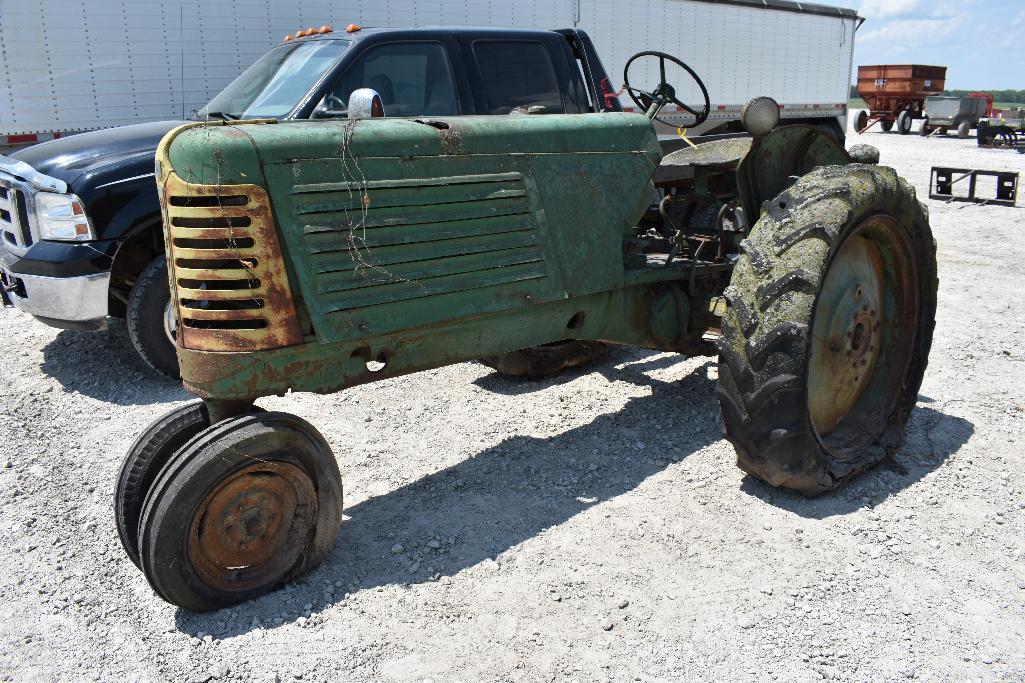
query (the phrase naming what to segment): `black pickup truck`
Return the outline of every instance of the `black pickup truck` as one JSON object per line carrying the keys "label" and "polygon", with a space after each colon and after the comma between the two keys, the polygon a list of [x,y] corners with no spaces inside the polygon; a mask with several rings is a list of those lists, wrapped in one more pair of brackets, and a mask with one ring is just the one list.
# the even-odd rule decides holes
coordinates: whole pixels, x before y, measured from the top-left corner
{"label": "black pickup truck", "polygon": [[[160,138],[183,121],[165,121],[97,131],[48,142],[0,158],[0,282],[4,305],[11,304],[51,326],[82,330],[104,330],[109,316],[127,318],[131,341],[142,358],[158,372],[177,377],[178,365],[173,343],[175,321],[171,311],[158,200],[154,178],[154,153]],[[462,28],[366,29],[351,26],[341,33],[327,30],[293,38],[273,48],[195,114],[196,119],[334,119],[347,116],[347,102],[352,91],[365,87],[378,91],[387,116],[412,117],[509,114],[514,112],[575,113],[622,110],[588,35],[573,29],[554,31]]]}

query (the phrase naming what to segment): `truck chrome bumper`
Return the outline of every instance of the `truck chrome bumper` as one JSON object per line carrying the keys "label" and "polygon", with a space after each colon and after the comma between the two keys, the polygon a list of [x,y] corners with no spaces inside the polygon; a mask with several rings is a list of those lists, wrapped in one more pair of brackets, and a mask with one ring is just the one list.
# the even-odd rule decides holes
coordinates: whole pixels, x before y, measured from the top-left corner
{"label": "truck chrome bumper", "polygon": [[15,307],[40,319],[51,326],[74,329],[103,329],[108,313],[108,290],[110,273],[101,273],[75,277],[58,278],[33,275],[15,274],[0,268],[0,280],[10,301]]}

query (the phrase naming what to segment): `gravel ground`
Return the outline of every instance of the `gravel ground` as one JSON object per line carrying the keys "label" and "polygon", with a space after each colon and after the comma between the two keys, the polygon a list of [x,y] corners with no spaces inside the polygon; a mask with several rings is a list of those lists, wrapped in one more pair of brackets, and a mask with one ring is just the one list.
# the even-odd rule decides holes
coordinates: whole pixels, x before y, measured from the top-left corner
{"label": "gravel ground", "polygon": [[[827,497],[809,501],[742,476],[719,428],[712,361],[623,348],[596,366],[542,383],[511,383],[473,362],[361,387],[328,398],[299,394],[262,401],[264,407],[290,411],[314,422],[333,446],[347,483],[346,518],[338,542],[325,564],[295,585],[239,607],[203,616],[183,612],[158,600],[120,548],[110,506],[119,462],[142,426],[189,397],[174,383],[157,379],[136,360],[121,324],[100,335],[51,330],[16,311],[0,314],[0,357],[6,389],[0,398],[0,674],[4,680],[508,681],[677,680],[1025,680],[1025,361],[1021,299],[1025,286],[1025,209],[929,203],[939,250],[941,286],[936,341],[906,446],[896,457]],[[871,134],[864,137],[926,197],[930,165],[1025,170],[1025,157],[1003,150],[979,150],[973,142]]]}

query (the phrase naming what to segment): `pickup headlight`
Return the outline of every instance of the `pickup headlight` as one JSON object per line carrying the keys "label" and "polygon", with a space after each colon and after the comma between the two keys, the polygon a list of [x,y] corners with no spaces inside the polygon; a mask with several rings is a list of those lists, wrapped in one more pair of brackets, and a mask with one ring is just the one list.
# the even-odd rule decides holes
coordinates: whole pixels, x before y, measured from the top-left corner
{"label": "pickup headlight", "polygon": [[76,195],[43,192],[34,195],[37,224],[40,238],[44,240],[69,241],[87,241],[96,239],[91,223],[86,215],[83,203]]}

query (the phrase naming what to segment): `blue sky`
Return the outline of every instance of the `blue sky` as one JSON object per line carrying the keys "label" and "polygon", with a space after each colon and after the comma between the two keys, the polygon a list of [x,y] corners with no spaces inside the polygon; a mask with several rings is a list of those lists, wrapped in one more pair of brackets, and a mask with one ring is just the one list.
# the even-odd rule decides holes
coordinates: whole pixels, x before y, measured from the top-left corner
{"label": "blue sky", "polygon": [[855,50],[855,64],[918,63],[948,66],[947,87],[953,89],[1025,89],[1025,0],[846,0],[813,0],[818,3],[857,9],[867,20],[858,32]]}

